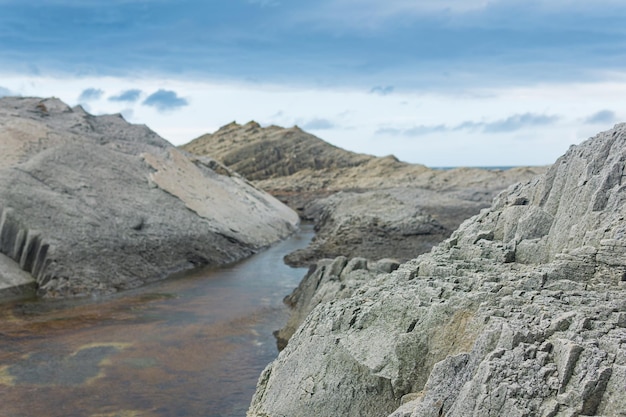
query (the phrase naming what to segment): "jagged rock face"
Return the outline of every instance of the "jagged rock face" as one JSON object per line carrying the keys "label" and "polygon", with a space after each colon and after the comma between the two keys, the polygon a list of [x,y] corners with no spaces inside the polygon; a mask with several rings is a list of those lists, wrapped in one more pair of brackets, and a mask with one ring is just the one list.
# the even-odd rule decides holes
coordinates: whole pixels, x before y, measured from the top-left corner
{"label": "jagged rock face", "polygon": [[314,292],[303,287],[295,298],[305,306],[320,301],[297,330],[277,360],[263,371],[248,416],[382,416],[404,417],[441,416],[525,416],[626,415],[626,268],[622,174],[626,159],[626,123],[569,150],[545,175],[524,185],[513,186],[498,197],[491,208],[468,220],[447,240],[432,251],[402,265],[392,273],[375,275],[349,266],[352,261],[346,259],[322,266],[326,271],[318,273]]}
{"label": "jagged rock face", "polygon": [[80,295],[135,287],[149,281],[164,277],[176,271],[204,264],[219,264],[236,260],[291,233],[297,225],[297,215],[272,197],[253,187],[245,180],[209,158],[186,156],[146,127],[130,125],[119,116],[91,116],[79,108],[72,109],[56,99],[6,98],[0,100],[0,251],[0,279],[5,287],[15,287],[17,276],[26,282],[29,275],[42,295]]}

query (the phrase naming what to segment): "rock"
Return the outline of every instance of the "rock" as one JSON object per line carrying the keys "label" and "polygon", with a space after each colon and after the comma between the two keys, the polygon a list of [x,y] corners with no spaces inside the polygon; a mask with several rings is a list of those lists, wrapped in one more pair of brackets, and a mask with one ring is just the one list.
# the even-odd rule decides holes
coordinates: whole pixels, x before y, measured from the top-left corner
{"label": "rock", "polygon": [[350,257],[363,257],[374,260],[392,257],[405,261],[427,251],[450,234],[451,230],[437,220],[429,209],[422,206],[427,194],[431,196],[430,203],[440,202],[461,212],[463,207],[468,216],[478,209],[479,205],[443,197],[431,191],[413,189],[394,189],[356,193],[341,192],[315,202],[313,210],[318,210],[316,214],[316,235],[312,243],[306,248],[287,255],[284,260],[290,265],[297,266],[310,265],[320,259],[344,255]]}
{"label": "rock", "polygon": [[191,156],[180,151],[144,126],[130,125],[119,115],[93,117],[79,107],[73,109],[56,99],[8,98],[0,99],[0,142],[3,148],[0,157],[0,251],[4,256],[0,262],[0,282],[9,287],[22,286],[29,278],[42,296],[68,296],[110,292],[133,287],[167,276],[174,272],[203,265],[215,265],[237,260],[292,233],[298,222],[297,214],[210,158]]}
{"label": "rock", "polygon": [[[399,266],[395,271],[359,279],[360,269],[339,276],[345,288],[332,297],[334,282],[320,280],[312,295],[300,298],[296,304],[306,305],[320,293],[325,295],[303,321],[277,359],[265,369],[247,416],[331,416],[340,415],[413,417],[432,416],[526,416],[623,415],[626,356],[626,328],[622,326],[626,312],[624,247],[626,216],[620,172],[626,158],[626,124],[622,124],[570,149],[546,174],[527,183],[512,186],[497,197],[492,206],[462,224],[451,237],[428,252]],[[294,394],[308,392],[305,399]]]}
{"label": "rock", "polygon": [[[514,182],[529,179],[541,172],[543,168],[517,168],[509,170],[489,170],[462,168],[450,170],[433,170],[422,165],[403,163],[393,156],[377,157],[350,152],[336,147],[296,127],[286,129],[275,126],[263,128],[257,123],[251,122],[244,125],[232,123],[215,132],[196,139],[181,148],[198,155],[210,155],[250,179],[259,187],[273,194],[299,212],[303,219],[315,221],[317,235],[310,246],[287,256],[286,261],[293,266],[309,266],[321,259],[340,256],[363,257],[375,260],[390,258],[406,261],[430,250],[432,246],[442,241],[465,220],[489,205],[496,194]],[[528,229],[528,234],[533,235],[541,232]],[[536,224],[530,218],[527,229]]]}
{"label": "rock", "polygon": [[210,155],[250,180],[264,180],[270,178],[286,177],[304,170],[319,170],[354,167],[365,164],[375,158],[371,156],[349,152],[331,145],[295,127],[286,129],[276,126],[263,128],[257,123],[252,121],[244,125],[239,125],[234,122],[223,127],[213,134],[206,134],[183,146],[184,150],[197,155]]}

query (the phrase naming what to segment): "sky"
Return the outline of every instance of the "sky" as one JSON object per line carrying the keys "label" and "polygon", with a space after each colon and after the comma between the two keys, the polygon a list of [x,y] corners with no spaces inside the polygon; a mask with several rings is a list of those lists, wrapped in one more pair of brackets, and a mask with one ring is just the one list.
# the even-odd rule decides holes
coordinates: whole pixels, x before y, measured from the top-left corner
{"label": "sky", "polygon": [[254,119],[262,125],[297,126],[333,144],[353,151],[383,156],[392,154],[402,160],[437,167],[535,165],[550,164],[573,145],[626,120],[626,1],[620,0],[387,0],[63,0],[0,0],[0,95],[58,97],[71,106],[80,105],[93,114],[121,113],[130,123],[145,124],[177,146],[231,122],[246,123]]}

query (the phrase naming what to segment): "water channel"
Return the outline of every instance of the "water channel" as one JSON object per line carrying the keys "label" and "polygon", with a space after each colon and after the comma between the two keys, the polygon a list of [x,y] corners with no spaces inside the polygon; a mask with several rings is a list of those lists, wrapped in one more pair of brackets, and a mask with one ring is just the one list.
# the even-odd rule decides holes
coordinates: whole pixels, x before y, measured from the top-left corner
{"label": "water channel", "polygon": [[308,244],[313,234],[312,228],[305,225],[300,233],[244,261],[218,269],[206,269],[138,289],[102,299],[63,301],[21,301],[0,305],[0,414],[5,417],[244,417],[262,369],[278,355],[272,331],[282,326],[287,319],[287,310],[281,299],[296,286],[306,271],[287,267],[281,260],[284,255]]}

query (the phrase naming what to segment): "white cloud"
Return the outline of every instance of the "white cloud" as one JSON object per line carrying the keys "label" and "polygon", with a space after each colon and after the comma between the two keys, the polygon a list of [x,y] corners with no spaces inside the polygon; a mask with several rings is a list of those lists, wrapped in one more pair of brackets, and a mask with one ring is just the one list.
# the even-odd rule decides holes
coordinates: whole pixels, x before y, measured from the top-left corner
{"label": "white cloud", "polygon": [[[584,84],[544,84],[531,87],[465,91],[456,93],[395,91],[390,95],[383,96],[359,89],[318,89],[284,86],[152,78],[130,79],[109,77],[75,78],[27,77],[0,74],[5,88],[23,96],[56,96],[73,106],[81,92],[94,85],[107,92],[120,92],[136,89],[146,92],[175,91],[178,98],[185,97],[189,103],[175,112],[160,112],[157,108],[145,106],[140,102],[117,102],[104,99],[89,102],[90,112],[97,114],[121,112],[130,122],[145,124],[175,144],[182,144],[233,121],[245,123],[253,119],[265,126],[272,123],[286,126],[311,124],[310,129],[317,127],[316,135],[333,144],[354,151],[379,155],[394,154],[403,160],[435,166],[476,165],[534,165],[551,163],[574,143],[578,143],[608,126],[586,123],[590,116],[597,115],[600,109],[622,109],[626,88],[626,78],[616,77],[616,81]],[[487,133],[486,126],[500,125],[520,127]],[[419,133],[420,129],[431,129],[427,136],[406,135],[401,132]],[[626,118],[626,114],[614,110],[615,121]],[[456,129],[469,121],[476,126]]]}

